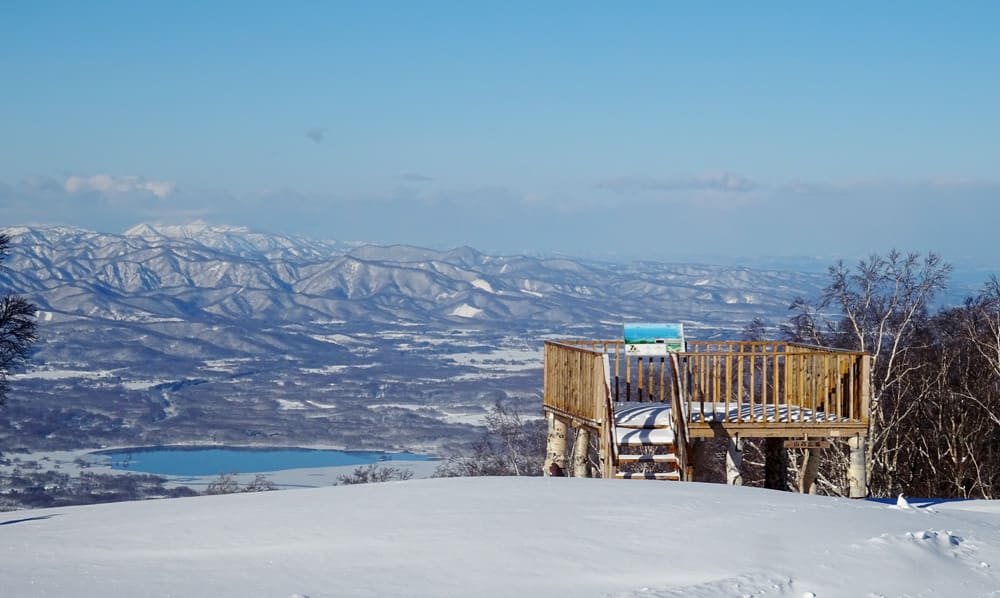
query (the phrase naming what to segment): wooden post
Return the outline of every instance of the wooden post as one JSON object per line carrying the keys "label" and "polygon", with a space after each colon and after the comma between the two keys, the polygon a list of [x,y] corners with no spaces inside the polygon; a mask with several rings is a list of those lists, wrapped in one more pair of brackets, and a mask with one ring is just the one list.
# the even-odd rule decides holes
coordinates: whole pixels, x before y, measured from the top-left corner
{"label": "wooden post", "polygon": [[816,448],[809,448],[804,451],[804,460],[800,474],[798,491],[803,494],[816,494],[817,490],[815,482],[817,477],[820,459],[820,449]]}
{"label": "wooden post", "polygon": [[543,466],[543,475],[548,476],[552,475],[552,471],[551,467],[554,463],[561,471],[565,472],[567,463],[566,452],[567,423],[564,419],[557,416],[551,412],[547,412],[548,426],[547,453],[545,462]]}
{"label": "wooden post", "polygon": [[719,444],[704,438],[692,439],[687,460],[692,474],[684,481],[694,481],[719,483],[718,477],[719,469],[717,460]]}
{"label": "wooden post", "polygon": [[726,472],[727,484],[741,486],[743,482],[742,478],[741,469],[743,446],[743,440],[738,436],[734,436],[727,442],[726,465]]}
{"label": "wooden post", "polygon": [[786,491],[788,490],[787,481],[787,468],[788,464],[786,451],[784,447],[782,438],[769,438],[765,438],[765,488]]}
{"label": "wooden post", "polygon": [[574,446],[573,465],[573,477],[590,477],[589,457],[588,459],[590,440],[590,433],[588,429],[582,426],[577,428]]}
{"label": "wooden post", "polygon": [[866,438],[859,436],[855,436],[848,439],[848,443],[850,450],[849,468],[848,472],[849,494],[850,498],[867,498],[866,469]]}

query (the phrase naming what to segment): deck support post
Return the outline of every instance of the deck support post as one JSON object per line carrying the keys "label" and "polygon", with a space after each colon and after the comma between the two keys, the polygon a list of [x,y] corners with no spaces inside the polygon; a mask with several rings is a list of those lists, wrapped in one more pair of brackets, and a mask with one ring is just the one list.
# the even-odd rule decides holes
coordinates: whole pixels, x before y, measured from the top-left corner
{"label": "deck support post", "polygon": [[730,438],[727,443],[726,462],[726,474],[727,484],[741,486],[743,482],[741,471],[742,458],[743,452],[743,439],[737,435]]}
{"label": "deck support post", "polygon": [[811,448],[804,451],[804,459],[799,478],[799,492],[803,494],[816,494],[817,490],[815,482],[817,478],[820,460],[820,449],[816,448]]}
{"label": "deck support post", "polygon": [[774,490],[789,491],[787,480],[788,459],[786,450],[783,443],[784,439],[775,437],[769,437],[764,440],[765,463],[765,488]]}
{"label": "deck support post", "polygon": [[692,476],[686,481],[703,481],[700,476],[706,468],[702,462],[704,452],[703,447],[704,439],[700,438],[695,438],[691,440],[688,456],[688,463],[692,471]]}
{"label": "deck support post", "polygon": [[590,430],[580,425],[577,429],[574,442],[573,463],[573,477],[590,477],[589,457],[590,435]]}
{"label": "deck support post", "polygon": [[566,453],[567,421],[551,412],[547,413],[548,426],[547,449],[546,459],[543,465],[543,475],[547,476],[556,475],[565,475],[567,463]]}
{"label": "deck support post", "polygon": [[866,439],[861,436],[855,436],[848,439],[848,444],[850,449],[849,468],[848,472],[849,494],[849,498],[866,498],[868,493],[866,479]]}

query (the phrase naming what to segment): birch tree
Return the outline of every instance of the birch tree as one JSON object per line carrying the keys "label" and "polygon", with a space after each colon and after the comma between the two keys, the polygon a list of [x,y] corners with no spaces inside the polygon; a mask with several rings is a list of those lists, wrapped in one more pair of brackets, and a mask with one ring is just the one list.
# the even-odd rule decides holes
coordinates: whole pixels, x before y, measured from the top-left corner
{"label": "birch tree", "polygon": [[920,337],[924,341],[913,353],[925,365],[916,372],[915,390],[919,391],[917,425],[906,426],[899,443],[905,458],[896,464],[896,483],[915,495],[969,498],[995,498],[1000,492],[1000,372],[992,365],[991,338],[996,338],[991,322],[997,322],[987,291],[960,307],[943,310],[933,317]]}
{"label": "birch tree", "polygon": [[479,476],[533,476],[540,475],[546,447],[545,425],[543,420],[523,418],[515,406],[498,400],[487,413],[484,419],[485,428],[484,433],[465,453],[454,455],[439,466],[434,475],[438,477]]}
{"label": "birch tree", "polygon": [[825,288],[817,306],[799,298],[792,306],[793,316],[783,329],[792,340],[868,352],[872,355],[868,450],[866,454],[866,474],[869,490],[874,495],[889,495],[892,491],[892,473],[900,455],[899,447],[889,440],[899,438],[895,429],[913,418],[919,403],[914,392],[914,369],[925,367],[925,363],[907,358],[907,353],[915,348],[913,336],[918,324],[926,320],[929,306],[937,293],[944,289],[952,268],[936,254],[901,253],[894,249],[884,256],[876,254],[862,260],[852,269],[841,262],[829,268],[830,284]]}

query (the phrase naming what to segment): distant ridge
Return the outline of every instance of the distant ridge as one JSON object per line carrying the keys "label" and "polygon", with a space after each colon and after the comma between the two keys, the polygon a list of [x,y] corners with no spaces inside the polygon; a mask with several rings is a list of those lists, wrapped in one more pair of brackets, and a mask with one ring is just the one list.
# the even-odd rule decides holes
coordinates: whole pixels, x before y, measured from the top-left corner
{"label": "distant ridge", "polygon": [[215,226],[196,221],[185,226],[141,224],[118,236],[69,227],[15,227],[7,229],[12,238],[10,271],[4,274],[6,285],[31,296],[43,309],[65,316],[141,321],[161,317],[178,317],[178,301],[186,305],[184,316],[191,319],[225,317],[291,323],[318,318],[413,321],[425,324],[465,321],[575,323],[608,319],[654,318],[685,321],[708,328],[739,326],[755,317],[779,316],[795,296],[815,293],[821,282],[816,275],[747,268],[647,262],[616,265],[566,257],[490,256],[466,246],[444,251],[405,245],[357,245],[254,232],[243,227]]}

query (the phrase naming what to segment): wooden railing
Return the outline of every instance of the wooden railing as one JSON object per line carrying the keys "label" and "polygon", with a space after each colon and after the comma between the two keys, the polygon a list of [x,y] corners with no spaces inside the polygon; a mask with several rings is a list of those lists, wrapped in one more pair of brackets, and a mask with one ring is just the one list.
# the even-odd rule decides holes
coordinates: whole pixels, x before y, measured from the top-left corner
{"label": "wooden railing", "polygon": [[624,341],[547,341],[545,342],[544,401],[546,411],[599,434],[602,477],[613,477],[617,450],[614,425],[615,403],[646,401],[670,402],[682,479],[688,479],[690,437],[715,433],[713,426],[738,426],[747,437],[821,432],[825,435],[865,434],[869,416],[870,355],[790,343],[764,343],[688,341],[686,352],[654,357],[627,355]]}
{"label": "wooden railing", "polygon": [[576,426],[586,427],[598,435],[599,456],[601,476],[605,478],[613,477],[618,444],[615,440],[614,417],[610,394],[605,354],[576,344],[568,344],[546,341],[544,351],[544,382],[543,399],[545,409],[557,416],[570,421]]}
{"label": "wooden railing", "polygon": [[689,421],[766,424],[822,424],[853,422],[868,423],[868,381],[870,358],[867,354],[787,343],[688,342],[688,352],[680,355],[681,375],[687,382],[686,389],[691,408],[688,414]]}
{"label": "wooden railing", "polygon": [[627,401],[657,401],[664,402],[671,401],[671,393],[674,388],[671,378],[670,364],[666,357],[644,357],[626,354],[624,340],[604,340],[590,341],[566,340],[559,343],[587,349],[609,355],[611,397],[614,402]]}
{"label": "wooden railing", "polygon": [[694,467],[689,457],[690,438],[689,437],[686,401],[681,400],[685,395],[684,385],[680,375],[681,369],[677,355],[673,353],[670,357],[671,365],[671,384],[674,390],[671,394],[672,400],[671,410],[673,423],[673,429],[675,433],[675,449],[678,460],[677,466],[681,482],[692,479],[693,470],[688,466]]}
{"label": "wooden railing", "polygon": [[[681,369],[676,364],[676,356],[647,358],[625,355],[623,341],[571,341],[545,342],[545,378],[544,401],[547,409],[583,425],[590,425],[597,429],[601,439],[600,449],[603,477],[614,477],[613,465],[618,449],[615,436],[613,400],[618,400],[622,391],[627,399],[633,395],[639,400],[671,401],[675,438],[675,449],[679,463],[679,471],[682,481],[689,478],[688,467],[689,439],[687,431],[686,408],[681,399],[682,382],[679,376]],[[578,385],[566,380],[575,376],[591,380],[590,384]],[[592,371],[599,368],[603,393],[595,391],[598,378]]]}
{"label": "wooden railing", "polygon": [[545,406],[568,417],[577,419],[592,425],[598,425],[606,416],[606,406],[608,395],[603,354],[577,346],[572,346],[554,342],[546,342],[544,356],[544,402]]}
{"label": "wooden railing", "polygon": [[871,357],[863,353],[781,342],[687,341],[687,352],[675,354],[677,359],[628,355],[622,340],[575,341],[560,341],[561,344],[608,355],[610,372],[609,381],[612,402],[675,401],[678,387],[682,387],[689,407],[684,417],[691,422],[824,424],[849,421],[867,423],[869,410],[868,383]]}

